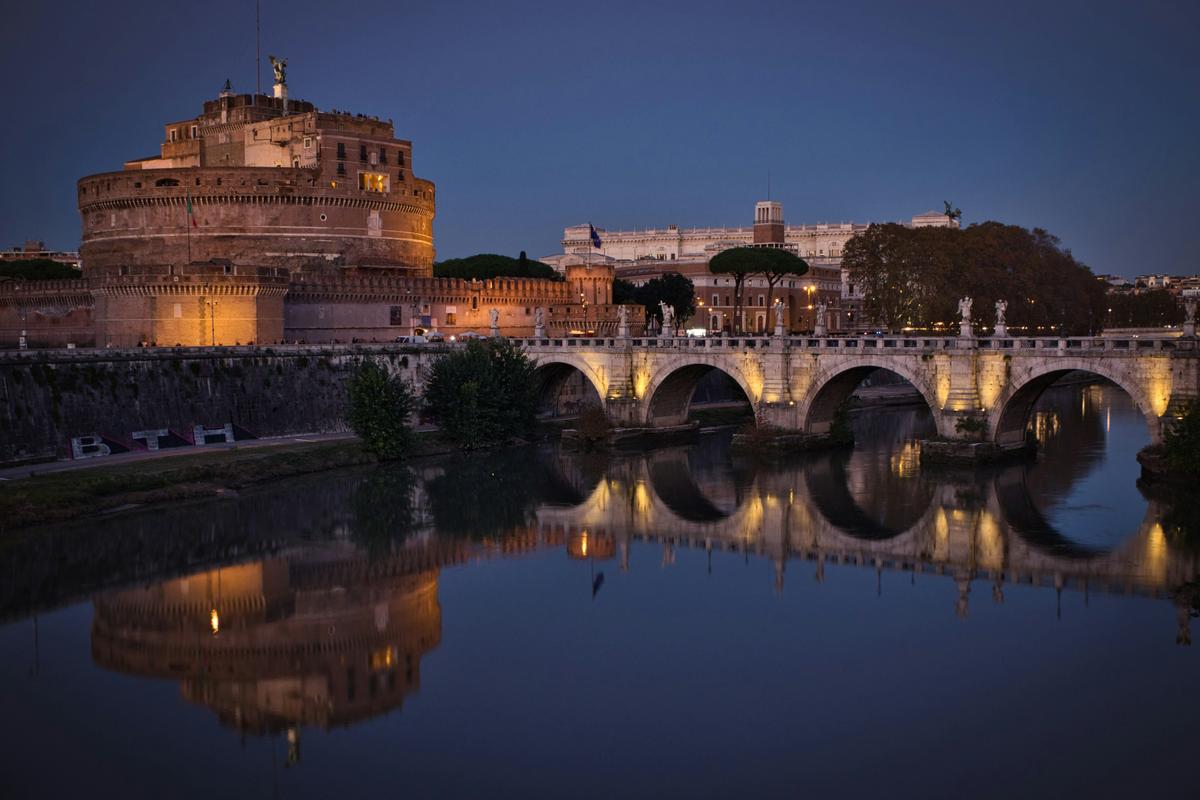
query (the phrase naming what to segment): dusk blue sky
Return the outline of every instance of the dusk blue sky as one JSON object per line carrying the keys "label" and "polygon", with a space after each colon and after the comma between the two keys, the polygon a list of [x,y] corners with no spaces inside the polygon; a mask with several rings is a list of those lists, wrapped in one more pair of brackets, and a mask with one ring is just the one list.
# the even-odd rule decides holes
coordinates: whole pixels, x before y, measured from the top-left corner
{"label": "dusk blue sky", "polygon": [[[288,58],[290,95],[319,105],[394,118],[398,137],[413,140],[415,173],[438,184],[436,239],[439,259],[486,251],[542,256],[558,252],[563,226],[587,221],[608,228],[747,224],[768,180],[790,223],[900,220],[952,200],[969,223],[990,219],[1046,228],[1098,273],[1200,273],[1195,254],[1200,127],[1200,3],[798,3],[596,3],[308,2],[263,0],[263,52]],[[180,3],[158,2],[6,3],[0,57],[5,109],[0,135],[5,190],[0,198],[0,248],[38,237],[62,249],[79,246],[74,181],[90,173],[119,169],[123,160],[157,152],[164,122],[194,116],[228,76],[240,92],[254,87],[254,1]]]}

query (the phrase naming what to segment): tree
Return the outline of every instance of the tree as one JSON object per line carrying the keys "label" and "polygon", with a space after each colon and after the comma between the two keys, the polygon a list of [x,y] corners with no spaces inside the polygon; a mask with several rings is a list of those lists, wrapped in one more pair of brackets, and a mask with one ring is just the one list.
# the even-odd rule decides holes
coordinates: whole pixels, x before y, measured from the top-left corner
{"label": "tree", "polygon": [[81,271],[68,264],[44,258],[35,259],[19,259],[0,264],[0,278],[9,278],[23,280],[50,280],[77,279],[81,277]]}
{"label": "tree", "polygon": [[504,339],[471,340],[465,348],[445,355],[434,363],[425,391],[426,409],[445,435],[466,450],[504,443],[527,432],[533,425],[536,407],[534,373],[535,365],[520,348]]}
{"label": "tree", "polygon": [[1037,333],[1077,334],[1095,332],[1104,321],[1105,288],[1085,265],[1079,263],[1057,238],[1042,229],[1029,229],[987,221],[964,229],[929,227],[915,229],[895,224],[873,225],[847,242],[842,258],[850,280],[863,289],[866,316],[891,330],[908,325],[925,329],[940,323],[952,327],[957,317],[957,300],[965,295],[974,298],[973,322],[984,329],[994,325],[994,304],[1002,299],[1008,302],[1007,320],[1010,330]]}
{"label": "tree", "polygon": [[1136,294],[1130,293],[1108,295],[1106,314],[1106,327],[1161,327],[1179,324],[1184,320],[1185,315],[1181,304],[1175,296],[1165,289],[1155,289]]}
{"label": "tree", "polygon": [[618,278],[613,280],[613,303],[617,305],[630,304],[636,304],[640,302],[637,298],[637,294],[639,287],[629,281]]}
{"label": "tree", "polygon": [[808,269],[807,263],[788,251],[776,248],[737,247],[720,252],[709,261],[709,271],[714,274],[732,275],[734,282],[734,333],[742,333],[742,310],[744,303],[743,290],[745,278],[750,275],[761,274],[767,278],[769,287],[768,299],[773,293],[774,285],[787,275],[804,275]]}
{"label": "tree", "polygon": [[1184,409],[1180,417],[1169,424],[1164,425],[1163,434],[1164,449],[1169,466],[1181,474],[1200,476],[1200,402],[1191,402]]}
{"label": "tree", "polygon": [[696,300],[693,282],[679,273],[666,273],[649,281],[635,289],[635,302],[645,306],[647,319],[654,318],[662,323],[662,310],[659,302],[664,302],[673,308],[678,322],[683,323],[695,314]]}
{"label": "tree", "polygon": [[499,277],[513,277],[538,278],[559,281],[564,281],[565,277],[545,263],[528,259],[523,250],[518,258],[495,254],[479,254],[465,258],[442,261],[433,266],[434,277],[440,277],[484,280]]}
{"label": "tree", "polygon": [[408,449],[412,438],[408,419],[415,406],[415,400],[411,388],[403,380],[389,374],[386,368],[372,361],[362,361],[351,376],[348,384],[349,406],[348,421],[352,430],[359,436],[367,450],[385,460],[400,458]]}

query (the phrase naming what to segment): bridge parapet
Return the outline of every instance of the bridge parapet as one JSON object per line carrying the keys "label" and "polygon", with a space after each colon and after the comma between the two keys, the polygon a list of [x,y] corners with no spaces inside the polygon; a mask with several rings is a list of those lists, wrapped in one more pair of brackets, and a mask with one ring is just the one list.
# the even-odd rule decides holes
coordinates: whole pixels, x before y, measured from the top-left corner
{"label": "bridge parapet", "polygon": [[1163,421],[1187,402],[1200,399],[1200,343],[1196,338],[1163,336],[983,337],[910,335],[902,336],[785,336],[529,338],[516,341],[541,364],[569,364],[587,376],[615,423],[631,426],[670,427],[686,421],[691,397],[700,379],[713,368],[726,373],[740,386],[760,419],[774,428],[818,436],[830,432],[837,413],[865,376],[877,369],[891,370],[913,385],[929,405],[941,438],[991,441],[1003,447],[1024,445],[1027,415],[1043,390],[1068,371],[1086,371],[1112,381],[1126,391],[1146,417],[1152,442],[1160,441]]}

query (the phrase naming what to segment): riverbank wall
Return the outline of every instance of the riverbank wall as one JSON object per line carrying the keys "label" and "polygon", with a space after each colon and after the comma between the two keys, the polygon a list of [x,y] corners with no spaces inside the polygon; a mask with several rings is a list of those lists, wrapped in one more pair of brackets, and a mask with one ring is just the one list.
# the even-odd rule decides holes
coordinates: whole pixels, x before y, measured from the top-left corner
{"label": "riverbank wall", "polygon": [[364,344],[350,345],[208,348],[100,349],[21,351],[0,354],[0,465],[130,450],[201,445],[205,442],[346,430],[347,377],[362,359],[374,359],[419,388],[423,372],[441,353],[443,348]]}

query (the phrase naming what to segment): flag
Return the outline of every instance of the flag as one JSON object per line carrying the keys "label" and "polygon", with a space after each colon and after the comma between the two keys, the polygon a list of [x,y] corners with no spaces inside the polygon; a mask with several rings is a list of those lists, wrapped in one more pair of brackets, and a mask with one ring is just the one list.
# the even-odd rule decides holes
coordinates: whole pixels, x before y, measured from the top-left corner
{"label": "flag", "polygon": [[186,195],[186,212],[192,227],[198,227],[198,225],[194,215],[192,203],[190,196],[190,190]]}
{"label": "flag", "polygon": [[590,237],[592,245],[598,249],[602,249],[602,242],[595,228],[589,222]]}

